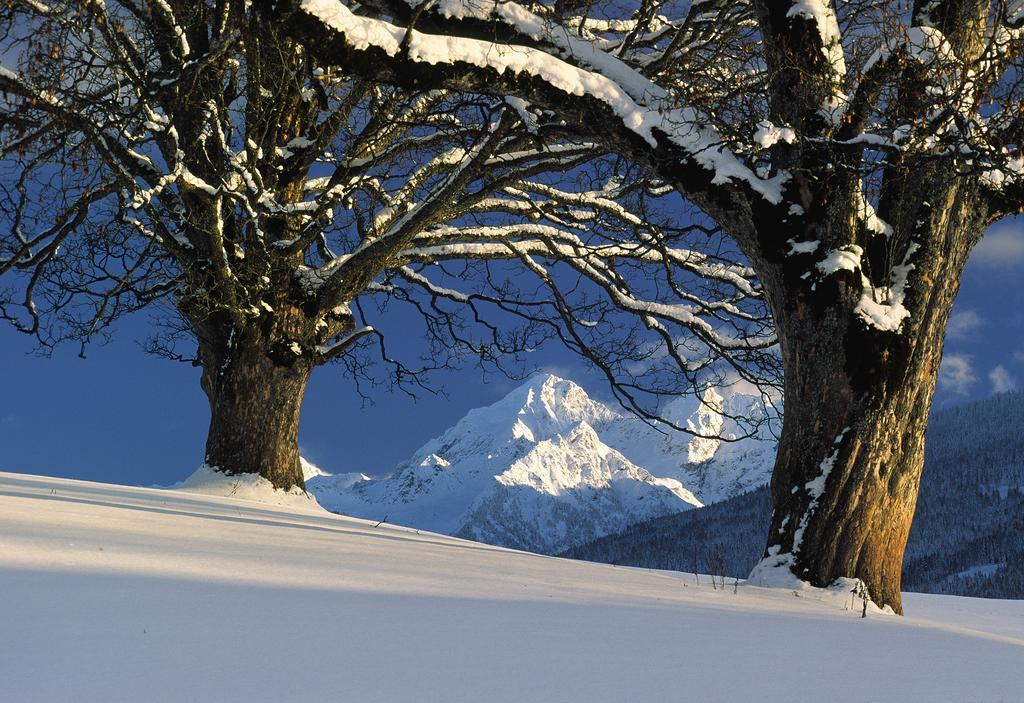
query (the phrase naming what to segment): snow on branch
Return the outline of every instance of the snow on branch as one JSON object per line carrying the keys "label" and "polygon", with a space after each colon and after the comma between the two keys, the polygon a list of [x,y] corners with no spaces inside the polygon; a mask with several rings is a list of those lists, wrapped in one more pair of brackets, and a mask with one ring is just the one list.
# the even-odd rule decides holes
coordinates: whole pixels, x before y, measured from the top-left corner
{"label": "snow on branch", "polygon": [[[707,187],[741,183],[769,203],[776,204],[782,200],[782,188],[788,177],[783,173],[762,179],[739,158],[695,107],[679,106],[666,90],[614,56],[602,52],[590,42],[579,40],[547,23],[518,4],[512,2],[443,8],[455,18],[471,15],[478,20],[496,20],[514,29],[520,38],[518,42],[491,41],[454,34],[437,34],[398,25],[386,20],[354,14],[341,0],[296,0],[296,10],[328,30],[319,32],[324,55],[330,55],[330,42],[341,43],[346,51],[359,53],[374,50],[380,55],[417,64],[486,70],[497,76],[528,79],[507,84],[508,91],[528,100],[544,99],[534,88],[537,80],[560,95],[582,98],[581,112],[588,112],[588,104],[599,103],[617,118],[620,129],[646,142],[648,149],[667,148],[676,153],[679,166],[693,164],[707,172]],[[464,74],[450,80],[454,88],[464,82]],[[550,48],[536,48],[538,42],[550,44]],[[443,73],[437,73],[438,81],[444,83]]]}
{"label": "snow on branch", "polygon": [[816,32],[816,43],[820,48],[827,66],[832,74],[834,82],[841,85],[846,76],[846,64],[839,25],[831,0],[793,0],[787,14],[787,18],[800,17],[811,21]]}

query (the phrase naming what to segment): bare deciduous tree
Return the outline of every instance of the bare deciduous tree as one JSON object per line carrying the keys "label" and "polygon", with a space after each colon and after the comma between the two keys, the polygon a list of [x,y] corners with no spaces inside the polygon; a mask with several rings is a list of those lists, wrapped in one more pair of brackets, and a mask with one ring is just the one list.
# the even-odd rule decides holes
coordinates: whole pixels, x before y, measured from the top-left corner
{"label": "bare deciduous tree", "polygon": [[[282,488],[303,484],[296,441],[302,395],[314,366],[339,359],[357,379],[365,370],[360,353],[381,355],[397,383],[418,383],[422,371],[447,365],[452,354],[490,362],[527,353],[546,339],[557,339],[599,366],[624,404],[652,417],[658,395],[707,382],[708,374],[728,370],[770,387],[779,377],[775,339],[756,277],[708,221],[695,219],[680,227],[669,215],[681,210],[671,188],[611,155],[607,147],[520,101],[447,89],[396,88],[314,59],[306,47],[240,0],[83,0],[48,2],[16,0],[3,8],[0,134],[2,219],[0,315],[47,346],[70,339],[86,344],[121,315],[164,300],[173,314],[151,350],[203,366],[202,385],[212,407],[205,462],[226,473],[258,473]],[[427,362],[414,366],[384,342],[389,319],[395,321],[388,335],[426,335],[432,345]],[[180,334],[195,339],[195,356],[172,342]],[[392,312],[406,305],[423,327],[410,331],[409,316]]]}
{"label": "bare deciduous tree", "polygon": [[651,169],[733,237],[762,281],[779,333],[785,369],[786,416],[773,481],[774,516],[760,578],[775,570],[825,586],[839,577],[861,578],[875,601],[901,611],[900,568],[922,469],[923,440],[949,313],[967,257],[989,224],[1024,207],[1021,66],[1024,55],[1024,4],[1017,0],[853,0],[778,0],[608,3],[518,2],[499,0],[369,0],[359,4],[330,0],[263,0],[258,7],[315,50],[321,61],[403,86],[440,87],[512,96],[559,116],[562,124]]}

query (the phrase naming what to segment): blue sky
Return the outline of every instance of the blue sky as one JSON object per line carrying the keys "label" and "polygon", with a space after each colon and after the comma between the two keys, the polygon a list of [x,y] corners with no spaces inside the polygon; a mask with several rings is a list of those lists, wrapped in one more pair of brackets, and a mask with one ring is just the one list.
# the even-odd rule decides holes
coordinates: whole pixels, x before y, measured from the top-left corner
{"label": "blue sky", "polygon": [[[49,359],[32,355],[32,340],[0,324],[0,360],[5,376],[0,403],[0,470],[14,471],[142,485],[164,484],[183,479],[201,463],[209,414],[207,401],[199,386],[200,369],[145,354],[140,345],[152,332],[146,313],[120,321],[112,343],[88,347],[86,359],[78,358],[78,345],[59,346]],[[469,409],[494,402],[521,383],[475,367],[434,374],[432,385],[444,395],[418,391],[415,399],[399,391],[376,390],[371,404],[363,403],[339,364],[316,369],[304,400],[299,445],[305,457],[327,470],[385,474],[427,440],[456,423]],[[530,368],[542,368],[577,380],[602,395],[601,383],[566,351],[552,345],[538,352]],[[407,353],[414,356],[422,347],[419,338],[406,341]],[[398,338],[387,338],[392,351],[403,346]]]}
{"label": "blue sky", "polygon": [[[60,347],[50,359],[33,356],[31,340],[0,324],[0,363],[4,369],[0,407],[0,469],[133,484],[164,484],[184,478],[201,463],[209,410],[199,386],[199,369],[146,355],[138,345],[150,332],[147,314],[123,321],[112,344],[91,347],[86,359],[77,358],[77,346]],[[502,377],[473,368],[435,375],[434,385],[444,390],[445,396],[422,394],[415,400],[400,392],[378,391],[373,405],[364,405],[337,365],[316,370],[304,404],[299,444],[305,457],[329,470],[384,474],[423,443],[451,426],[469,409],[496,401],[517,384]],[[943,407],[1018,387],[1024,382],[1024,287],[1020,286],[1024,263],[1024,223],[1011,221],[993,227],[970,260],[950,325],[936,404]],[[608,393],[596,376],[566,352],[552,347],[538,353],[535,365],[575,379],[598,397]]]}
{"label": "blue sky", "polygon": [[941,405],[948,405],[997,392],[1019,389],[1024,378],[1024,287],[1021,282],[1024,271],[1024,222],[1018,219],[1001,222],[990,230],[973,254],[964,277],[947,333],[946,346],[936,402]]}

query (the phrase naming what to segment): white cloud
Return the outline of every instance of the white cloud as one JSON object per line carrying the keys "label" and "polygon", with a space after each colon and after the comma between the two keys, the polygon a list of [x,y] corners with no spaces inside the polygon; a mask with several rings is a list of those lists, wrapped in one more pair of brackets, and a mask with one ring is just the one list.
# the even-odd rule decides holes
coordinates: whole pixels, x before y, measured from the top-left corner
{"label": "white cloud", "polygon": [[985,322],[984,318],[975,310],[969,308],[961,311],[954,311],[950,317],[947,328],[947,337],[951,339],[963,339],[981,327]]}
{"label": "white cloud", "polygon": [[730,392],[738,394],[764,398],[774,404],[781,405],[783,401],[782,392],[778,389],[770,388],[766,386],[763,388],[759,387],[753,383],[741,378],[737,372],[732,369],[728,369],[724,373],[719,383],[715,384],[720,388],[728,388]]}
{"label": "white cloud", "polygon": [[1024,229],[1012,223],[995,226],[986,233],[971,255],[971,263],[990,267],[1011,268],[1024,263]]}
{"label": "white cloud", "polygon": [[1019,363],[1024,363],[1024,351],[1016,351],[1013,356],[1015,361]]}
{"label": "white cloud", "polygon": [[1002,393],[1016,390],[1018,386],[1016,378],[1008,372],[1006,368],[1001,365],[998,365],[989,372],[988,376],[991,383],[993,393]]}
{"label": "white cloud", "polygon": [[971,356],[964,354],[945,354],[941,362],[938,380],[939,387],[943,390],[961,395],[967,395],[971,386],[978,380],[972,367]]}

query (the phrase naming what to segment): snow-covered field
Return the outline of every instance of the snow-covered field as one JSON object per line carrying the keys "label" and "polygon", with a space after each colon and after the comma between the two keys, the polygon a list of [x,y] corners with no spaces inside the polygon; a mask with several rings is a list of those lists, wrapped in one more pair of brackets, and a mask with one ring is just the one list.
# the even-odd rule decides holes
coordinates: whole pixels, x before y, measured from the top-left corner
{"label": "snow-covered field", "polygon": [[301,701],[427,703],[709,701],[1024,702],[1024,602],[907,595],[908,618],[874,615],[865,619],[813,594],[745,587],[712,590],[706,577],[696,586],[692,575],[644,571],[542,557],[329,514],[302,498],[277,505],[195,493],[118,486],[0,473],[0,701]]}

